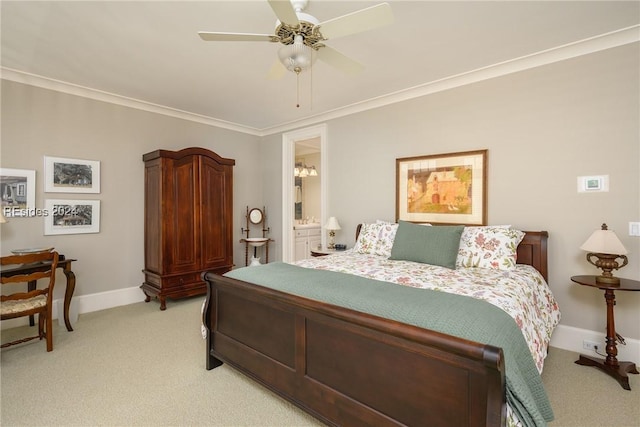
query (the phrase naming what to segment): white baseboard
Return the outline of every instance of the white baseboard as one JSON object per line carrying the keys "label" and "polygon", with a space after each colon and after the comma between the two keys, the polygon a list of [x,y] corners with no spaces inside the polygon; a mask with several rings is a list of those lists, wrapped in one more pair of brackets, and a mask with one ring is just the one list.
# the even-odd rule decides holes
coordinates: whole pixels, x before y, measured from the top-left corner
{"label": "white baseboard", "polygon": [[[144,295],[138,286],[133,287],[93,294],[78,296],[73,298],[70,307],[70,320],[72,324],[76,322],[79,314],[87,313],[144,301]],[[598,343],[598,352],[604,354],[606,345],[604,333],[563,325],[559,325],[554,332],[550,344],[551,346],[566,350],[593,356],[598,356],[595,352],[583,348],[583,341],[587,340]],[[640,339],[625,338],[626,345],[618,344],[618,359],[633,362],[640,366]],[[58,318],[60,324],[64,325],[63,318],[58,314],[62,312],[63,300],[59,299],[54,302],[53,318]],[[4,324],[12,321],[5,321],[2,328],[18,326],[17,324]],[[26,320],[22,319],[25,325]]]}
{"label": "white baseboard", "polygon": [[[593,351],[582,348],[584,340],[596,342],[598,346],[598,353],[605,354],[606,345],[604,332],[599,332],[563,325],[559,325],[553,333],[550,345],[558,348],[592,356],[599,356]],[[617,347],[618,353],[617,358],[621,361],[630,361],[640,365],[640,340],[629,338],[625,338],[626,345],[618,343]]]}
{"label": "white baseboard", "polygon": [[[69,319],[72,324],[76,322],[79,314],[87,313],[140,302],[144,300],[145,296],[138,286],[99,293],[73,297],[70,305],[69,314]],[[58,299],[54,301],[54,309],[52,315],[53,319],[57,318],[60,325],[64,325],[64,321],[62,314],[64,299]]]}
{"label": "white baseboard", "polygon": [[[144,296],[139,287],[132,287],[118,290],[82,296],[73,298],[70,311],[70,319],[72,323],[76,321],[78,314],[101,310],[143,301]],[[553,334],[550,345],[562,349],[593,356],[598,356],[595,352],[583,348],[583,340],[592,341],[598,343],[598,352],[604,354],[606,348],[604,333],[562,325],[558,325]],[[618,344],[618,359],[633,362],[640,366],[640,340],[625,338],[626,345]],[[62,309],[62,299],[56,306]],[[58,317],[55,310],[53,316]],[[74,311],[74,303],[77,304]]]}

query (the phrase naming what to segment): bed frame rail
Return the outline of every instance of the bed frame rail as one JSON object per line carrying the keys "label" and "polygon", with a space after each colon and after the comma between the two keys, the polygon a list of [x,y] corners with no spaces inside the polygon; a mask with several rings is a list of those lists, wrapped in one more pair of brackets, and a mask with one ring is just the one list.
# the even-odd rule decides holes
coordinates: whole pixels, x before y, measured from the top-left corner
{"label": "bed frame rail", "polygon": [[215,368],[224,362],[234,367],[329,425],[356,426],[503,426],[506,416],[504,361],[501,349],[335,306],[303,298],[207,272],[204,277],[208,284],[208,294],[205,309],[205,323],[208,330],[207,345],[207,369]]}

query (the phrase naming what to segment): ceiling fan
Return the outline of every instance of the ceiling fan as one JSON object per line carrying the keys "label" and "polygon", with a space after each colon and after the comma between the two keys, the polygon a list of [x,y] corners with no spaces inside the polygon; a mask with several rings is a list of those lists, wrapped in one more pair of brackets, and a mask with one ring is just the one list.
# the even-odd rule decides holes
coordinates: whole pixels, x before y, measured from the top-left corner
{"label": "ceiling fan", "polygon": [[274,43],[278,42],[283,45],[278,52],[280,62],[276,62],[270,73],[270,77],[275,78],[280,77],[288,70],[297,74],[311,67],[317,58],[349,74],[359,73],[364,68],[361,64],[323,43],[328,40],[373,29],[393,23],[393,15],[389,3],[383,3],[322,22],[311,15],[303,12],[309,0],[267,0],[278,19],[273,35],[263,34],[216,32],[199,31],[199,36],[206,41],[265,41]]}

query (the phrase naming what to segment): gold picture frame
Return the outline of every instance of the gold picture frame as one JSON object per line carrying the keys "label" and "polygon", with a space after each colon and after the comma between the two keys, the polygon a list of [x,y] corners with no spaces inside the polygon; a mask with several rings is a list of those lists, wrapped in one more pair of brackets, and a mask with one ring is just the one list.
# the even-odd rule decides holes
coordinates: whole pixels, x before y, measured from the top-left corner
{"label": "gold picture frame", "polygon": [[478,225],[487,225],[487,149],[471,151],[402,158],[396,159],[396,221],[401,220],[420,223]]}

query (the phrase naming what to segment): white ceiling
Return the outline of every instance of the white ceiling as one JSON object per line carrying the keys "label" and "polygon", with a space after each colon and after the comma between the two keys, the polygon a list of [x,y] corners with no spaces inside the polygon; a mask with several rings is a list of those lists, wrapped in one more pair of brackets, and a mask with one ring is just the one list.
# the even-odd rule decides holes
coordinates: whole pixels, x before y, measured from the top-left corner
{"label": "white ceiling", "polygon": [[[267,42],[204,42],[197,36],[198,31],[242,32],[272,34],[277,20],[267,1],[5,1],[0,2],[2,78],[9,79],[205,121],[251,133],[262,134],[359,109],[367,108],[483,78],[639,40],[640,2],[588,1],[390,1],[395,20],[390,26],[329,41],[325,43],[366,66],[364,72],[352,78],[318,60],[312,74],[300,75],[300,108],[296,108],[296,75],[289,72],[280,81],[266,78],[281,45]],[[380,3],[376,1],[340,1],[312,0],[305,11],[323,21]]]}

